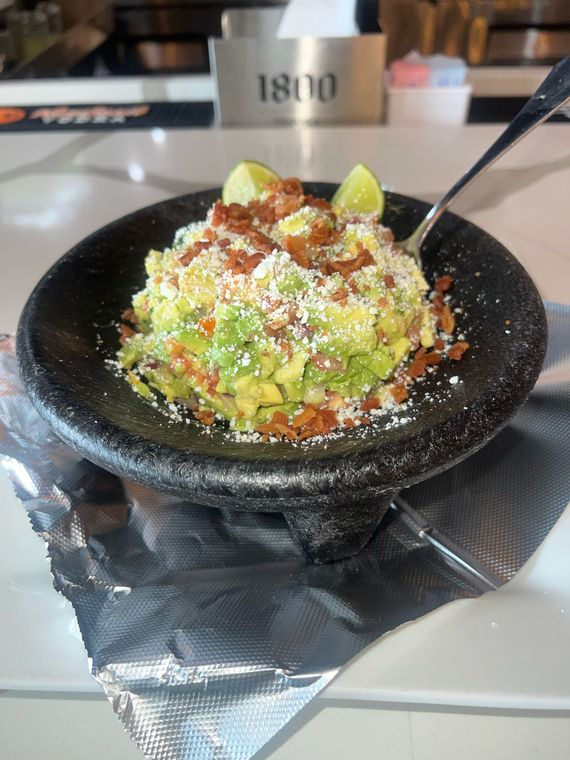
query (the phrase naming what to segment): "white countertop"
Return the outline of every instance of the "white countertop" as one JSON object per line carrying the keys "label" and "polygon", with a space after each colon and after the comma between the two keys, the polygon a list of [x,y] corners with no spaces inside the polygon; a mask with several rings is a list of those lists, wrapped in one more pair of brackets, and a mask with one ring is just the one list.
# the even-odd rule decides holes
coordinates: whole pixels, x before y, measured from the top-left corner
{"label": "white countertop", "polygon": [[[366,128],[298,130],[152,130],[147,132],[14,134],[0,136],[0,215],[3,275],[0,281],[0,332],[13,332],[26,297],[42,273],[73,244],[100,226],[136,208],[178,194],[221,183],[232,165],[244,157],[259,159],[282,173],[314,180],[339,181],[353,164],[364,159],[389,188],[432,201],[439,197],[483,151],[501,130],[497,126],[441,128]],[[548,688],[556,679],[556,669],[568,664],[546,607],[516,606],[522,590],[515,586],[509,596],[485,595],[484,614],[500,609],[521,615],[527,634],[514,643],[507,632],[467,643],[460,628],[481,617],[481,601],[454,603],[374,645],[339,677],[325,698],[314,702],[261,756],[285,760],[296,755],[331,758],[465,758],[568,758],[570,742],[569,701]],[[531,273],[545,299],[570,303],[570,262],[568,204],[570,181],[570,126],[545,125],[520,144],[453,207],[492,233],[516,254]],[[66,760],[80,753],[85,758],[142,758],[100,696],[19,691],[0,693],[0,757],[12,760],[36,757]],[[496,695],[504,685],[497,657],[520,673],[521,694],[531,677],[532,663],[538,661],[532,712],[500,708],[516,706],[516,691],[477,710],[454,703],[444,708],[365,703],[343,701],[379,678],[387,696],[404,683],[413,703],[421,701],[421,655],[416,642],[430,639],[432,657],[445,630],[445,647],[463,648],[474,670],[447,674],[449,688],[488,690]],[[0,584],[13,584],[15,575],[29,565],[59,605],[62,625],[70,626],[73,620],[63,601],[51,590],[41,542],[31,534],[22,534],[22,519],[0,514]],[[32,590],[24,604],[9,610],[37,633],[40,605]],[[534,650],[531,608],[546,621],[540,658]],[[70,640],[70,670],[83,665],[81,647]],[[0,478],[0,502],[12,510],[18,507]],[[420,665],[410,669],[397,667],[403,652],[412,662],[415,650]],[[33,654],[49,664],[51,651]],[[9,543],[18,540],[18,551],[9,552]]]}

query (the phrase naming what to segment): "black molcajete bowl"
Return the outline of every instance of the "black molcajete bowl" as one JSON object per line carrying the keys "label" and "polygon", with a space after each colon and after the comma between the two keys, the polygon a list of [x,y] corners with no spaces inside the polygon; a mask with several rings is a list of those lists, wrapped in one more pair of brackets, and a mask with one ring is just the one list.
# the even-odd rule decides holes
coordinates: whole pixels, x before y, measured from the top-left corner
{"label": "black molcajete bowl", "polygon": [[[198,424],[175,423],[132,391],[127,382],[110,371],[104,360],[115,355],[118,337],[115,323],[145,279],[143,260],[148,249],[170,246],[177,227],[202,218],[220,193],[218,189],[168,200],[133,213],[92,234],[59,260],[47,273],[31,295],[19,322],[17,348],[21,377],[36,408],[65,442],[102,467],[145,485],[182,495],[195,503],[228,509],[282,512],[309,557],[318,562],[349,556],[360,550],[372,536],[395,493],[460,461],[488,441],[523,403],[538,377],[546,347],[546,322],[541,298],[525,270],[501,244],[477,227],[452,214],[445,214],[429,238],[424,257],[427,278],[449,272],[454,276],[453,305],[465,311],[458,315],[458,332],[464,332],[472,347],[461,362],[445,362],[415,388],[413,408],[395,414],[408,420],[388,428],[380,422],[369,427],[351,430],[325,444],[252,443],[234,441],[222,427],[206,430]],[[398,240],[413,230],[428,209],[426,203],[389,193],[383,222],[393,228]],[[335,187],[329,184],[307,184],[307,191],[330,198]]]}

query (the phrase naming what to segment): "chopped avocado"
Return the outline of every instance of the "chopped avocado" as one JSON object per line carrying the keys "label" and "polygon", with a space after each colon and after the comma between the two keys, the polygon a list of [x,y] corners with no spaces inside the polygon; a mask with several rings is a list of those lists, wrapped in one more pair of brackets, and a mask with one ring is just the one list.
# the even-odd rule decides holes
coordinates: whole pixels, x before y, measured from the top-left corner
{"label": "chopped avocado", "polygon": [[256,396],[256,390],[258,386],[258,380],[254,374],[247,374],[235,379],[233,383],[233,389],[237,397],[238,396]]}
{"label": "chopped avocado", "polygon": [[431,314],[428,308],[423,310],[420,330],[420,340],[422,347],[429,348],[433,346],[435,341],[435,331],[433,326]]}
{"label": "chopped avocado", "polygon": [[303,401],[304,399],[305,404],[313,404],[317,405],[323,403],[326,397],[326,390],[324,385],[314,385],[306,387],[304,396]]}
{"label": "chopped avocado", "polygon": [[259,385],[259,403],[264,406],[271,405],[280,404],[284,401],[282,395],[277,385],[273,383],[261,382]]}
{"label": "chopped avocado", "polygon": [[284,383],[298,380],[303,377],[307,357],[306,353],[300,352],[296,352],[284,366],[278,368],[274,371],[273,378],[276,383]]}
{"label": "chopped avocado", "polygon": [[146,354],[146,344],[145,337],[141,334],[136,334],[123,346],[122,346],[117,355],[118,360],[122,367],[129,369]]}
{"label": "chopped avocado", "polygon": [[255,415],[257,411],[259,406],[259,401],[251,397],[245,396],[236,396],[235,400],[235,404],[237,408],[242,414],[245,419],[252,419]]}
{"label": "chopped avocado", "polygon": [[320,328],[320,332],[315,338],[315,342],[319,351],[338,357],[351,356],[372,351],[377,343],[377,337],[374,326],[375,316],[367,309],[359,304],[355,306],[342,306],[335,304],[329,304],[322,310],[316,310],[309,314],[308,324]]}
{"label": "chopped avocado", "polygon": [[197,307],[211,307],[215,304],[217,295],[216,282],[213,276],[205,275],[201,268],[192,264],[183,270],[179,278],[179,288],[180,292],[189,302]]}
{"label": "chopped avocado", "polygon": [[304,398],[305,386],[302,380],[296,380],[298,381],[287,382],[283,383],[283,388],[286,395],[288,401],[295,402],[302,402]]}
{"label": "chopped avocado", "polygon": [[263,379],[269,378],[273,373],[275,368],[277,365],[277,360],[275,354],[266,350],[259,353],[260,371],[260,378]]}
{"label": "chopped avocado", "polygon": [[128,380],[131,385],[136,392],[140,395],[147,399],[151,399],[155,397],[148,385],[141,380],[135,373],[129,371],[128,376]]}
{"label": "chopped avocado", "polygon": [[315,210],[309,207],[305,207],[300,210],[280,220],[278,224],[278,231],[283,235],[308,235],[311,225],[319,216]]}
{"label": "chopped avocado", "polygon": [[148,276],[151,276],[157,273],[161,272],[161,269],[163,254],[159,251],[153,249],[149,251],[145,260],[145,268]]}
{"label": "chopped avocado", "polygon": [[365,367],[376,375],[376,377],[382,380],[386,380],[392,375],[395,365],[393,349],[386,346],[381,346],[369,354],[355,357],[360,364]]}
{"label": "chopped avocado", "polygon": [[306,280],[296,272],[292,271],[293,272],[286,272],[282,277],[277,280],[277,288],[282,295],[293,297],[299,293],[308,289],[308,284]]}
{"label": "chopped avocado", "polygon": [[340,393],[343,397],[357,398],[365,396],[373,386],[377,384],[378,380],[377,376],[360,362],[360,357],[352,357],[349,364],[347,373],[329,384],[329,389]]}
{"label": "chopped avocado", "polygon": [[319,369],[310,361],[306,366],[304,374],[304,380],[307,385],[323,385],[327,384],[331,381],[338,378],[342,373],[335,371],[326,371]]}
{"label": "chopped avocado", "polygon": [[257,424],[269,421],[271,420],[275,412],[282,412],[288,416],[296,412],[298,408],[298,405],[294,403],[283,403],[278,405],[262,407],[259,408],[255,417],[255,421]]}
{"label": "chopped avocado", "polygon": [[394,353],[394,361],[395,367],[399,366],[402,361],[406,359],[410,351],[411,345],[410,341],[407,337],[403,337],[396,340],[390,346]]}
{"label": "chopped avocado", "polygon": [[376,235],[372,232],[367,230],[367,226],[363,224],[347,224],[342,240],[344,245],[348,248],[359,242],[368,250],[373,253],[378,250],[379,246]]}
{"label": "chopped avocado", "polygon": [[394,309],[386,310],[386,314],[378,316],[377,324],[377,328],[386,338],[390,343],[405,334],[407,328],[406,324],[406,320]]}
{"label": "chopped avocado", "polygon": [[153,309],[152,314],[152,318],[154,329],[157,333],[168,332],[172,332],[183,323],[183,317],[174,301],[170,301],[165,299],[157,304]]}
{"label": "chopped avocado", "polygon": [[193,353],[199,356],[208,350],[209,342],[198,331],[188,328],[176,334],[176,340]]}

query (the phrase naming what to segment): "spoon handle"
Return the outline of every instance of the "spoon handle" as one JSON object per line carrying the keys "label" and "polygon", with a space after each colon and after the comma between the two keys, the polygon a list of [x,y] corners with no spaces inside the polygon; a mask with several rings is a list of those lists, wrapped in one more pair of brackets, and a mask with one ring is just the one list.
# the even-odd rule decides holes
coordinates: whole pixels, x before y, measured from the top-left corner
{"label": "spoon handle", "polygon": [[560,108],[570,97],[570,55],[556,64],[543,82],[505,130],[483,155],[453,186],[432,208],[414,235],[419,247],[439,217],[452,201],[483,172],[515,144]]}

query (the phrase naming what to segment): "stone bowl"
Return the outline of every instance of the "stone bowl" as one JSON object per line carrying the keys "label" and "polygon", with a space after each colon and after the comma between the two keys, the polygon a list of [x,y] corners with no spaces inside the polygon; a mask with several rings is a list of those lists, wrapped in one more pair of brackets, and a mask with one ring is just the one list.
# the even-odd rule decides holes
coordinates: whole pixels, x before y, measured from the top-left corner
{"label": "stone bowl", "polygon": [[[452,213],[445,214],[429,237],[423,254],[427,280],[448,272],[454,277],[451,305],[457,310],[458,333],[464,333],[472,347],[460,362],[447,361],[415,387],[411,409],[397,411],[369,426],[348,430],[330,441],[297,446],[286,443],[235,442],[222,426],[206,430],[198,423],[175,423],[132,391],[126,380],[111,372],[106,362],[117,350],[116,320],[145,280],[144,257],[149,249],[170,246],[176,229],[203,216],[220,193],[219,188],[164,201],[125,216],[90,235],[56,262],[35,288],[22,313],[17,333],[17,351],[21,378],[34,405],[62,440],[100,467],[144,485],[181,495],[193,503],[226,509],[281,512],[309,558],[317,563],[354,555],[368,542],[398,491],[449,468],[480,448],[506,424],[526,399],[539,374],[546,349],[547,335],[545,313],[538,291],[519,261],[488,233]],[[406,236],[428,211],[427,203],[389,192],[383,222],[393,228],[397,240]],[[307,191],[330,199],[336,187],[330,184],[306,183]]]}

